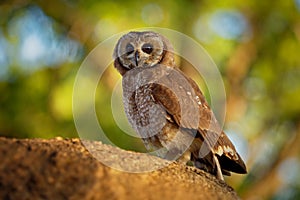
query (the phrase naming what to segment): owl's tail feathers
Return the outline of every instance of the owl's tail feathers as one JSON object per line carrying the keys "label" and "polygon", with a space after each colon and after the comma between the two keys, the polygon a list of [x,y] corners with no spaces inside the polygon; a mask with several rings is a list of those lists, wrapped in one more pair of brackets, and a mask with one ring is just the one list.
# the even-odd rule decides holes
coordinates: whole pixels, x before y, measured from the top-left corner
{"label": "owl's tail feathers", "polygon": [[247,170],[245,164],[238,153],[237,152],[238,159],[235,160],[231,159],[224,155],[221,156],[217,155],[215,156],[217,157],[221,167],[222,171],[235,172],[233,173],[246,174],[247,172]]}
{"label": "owl's tail feathers", "polygon": [[245,164],[242,160],[238,154],[238,160],[232,160],[224,155],[220,156],[211,152],[203,158],[199,158],[199,157],[192,153],[191,155],[191,159],[196,167],[216,176],[219,180],[224,180],[223,175],[225,175],[230,176],[232,171],[233,172],[243,174],[247,173]]}

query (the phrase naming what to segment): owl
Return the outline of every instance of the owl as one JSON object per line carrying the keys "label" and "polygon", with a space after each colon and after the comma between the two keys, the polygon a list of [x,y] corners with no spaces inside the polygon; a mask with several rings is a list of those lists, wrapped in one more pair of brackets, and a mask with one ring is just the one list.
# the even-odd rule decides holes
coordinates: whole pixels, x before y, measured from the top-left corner
{"label": "owl", "polygon": [[173,47],[169,41],[163,35],[150,31],[144,32],[130,32],[122,36],[117,43],[114,50],[114,66],[122,76],[123,102],[126,115],[130,124],[144,142],[146,148],[161,157],[170,160],[182,160],[186,159],[196,167],[216,176],[219,179],[224,180],[222,175],[229,175],[233,172],[242,174],[247,173],[246,166],[230,140],[222,130],[215,117],[203,94],[196,83],[182,72],[175,64]]}

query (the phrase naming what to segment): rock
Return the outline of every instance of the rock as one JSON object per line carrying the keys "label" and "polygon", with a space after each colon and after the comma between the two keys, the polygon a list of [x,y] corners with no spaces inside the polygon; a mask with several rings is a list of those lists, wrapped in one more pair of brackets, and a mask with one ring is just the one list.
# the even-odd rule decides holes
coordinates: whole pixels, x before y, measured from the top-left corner
{"label": "rock", "polygon": [[[42,139],[16,139],[0,138],[0,199],[14,199],[18,200],[23,199],[110,199],[170,199],[174,200],[179,199],[203,199],[207,200],[212,199],[239,199],[234,190],[225,183],[202,171],[176,162],[171,162],[146,154],[122,150],[99,142],[82,141],[95,156],[94,158],[79,139],[69,139],[57,138],[48,140]],[[128,171],[142,171],[151,165],[155,166],[159,166],[157,170],[145,173],[132,173],[120,171],[107,166],[107,164],[116,168],[122,168]]]}

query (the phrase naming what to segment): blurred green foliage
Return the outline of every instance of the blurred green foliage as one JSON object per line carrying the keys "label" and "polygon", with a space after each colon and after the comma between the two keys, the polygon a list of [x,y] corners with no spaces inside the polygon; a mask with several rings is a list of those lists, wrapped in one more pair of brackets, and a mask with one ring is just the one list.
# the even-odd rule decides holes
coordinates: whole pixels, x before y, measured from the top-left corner
{"label": "blurred green foliage", "polygon": [[[0,136],[17,137],[36,137],[49,138],[57,136],[70,137],[77,137],[72,114],[72,94],[74,79],[81,63],[85,57],[98,43],[119,32],[140,27],[155,26],[173,29],[186,34],[202,44],[220,69],[226,87],[227,99],[227,109],[225,130],[231,136],[247,162],[250,173],[246,176],[235,176],[228,179],[229,184],[233,185],[244,199],[296,199],[300,197],[300,164],[299,160],[300,150],[300,0],[283,1],[239,1],[235,0],[217,1],[185,1],[181,0],[152,2],[147,0],[135,1],[98,1],[94,0],[84,1],[39,1],[14,0],[0,2],[0,132]],[[119,146],[126,149],[143,149],[139,140],[128,136],[115,124],[110,106],[111,94],[115,83],[121,78],[111,65],[106,76],[99,84],[96,101],[99,121],[105,131],[110,133],[108,137]],[[188,73],[190,69],[182,69]]]}

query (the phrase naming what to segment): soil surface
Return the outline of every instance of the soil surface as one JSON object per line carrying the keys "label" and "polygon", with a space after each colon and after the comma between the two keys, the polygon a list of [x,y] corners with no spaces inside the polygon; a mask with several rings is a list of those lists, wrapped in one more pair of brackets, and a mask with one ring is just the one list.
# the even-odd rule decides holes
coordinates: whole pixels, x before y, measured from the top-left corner
{"label": "soil surface", "polygon": [[[17,200],[28,199],[53,199],[57,200],[64,199],[125,199],[163,199],[168,200],[185,199],[189,200],[194,199],[238,199],[234,190],[225,183],[204,172],[193,167],[189,167],[179,163],[171,162],[146,154],[132,152],[123,150],[97,142],[84,141],[84,146],[79,139],[67,139],[57,138],[48,140],[42,139],[9,139],[0,137],[0,199],[8,200],[13,199]],[[161,168],[151,172],[137,173],[130,173],[130,172],[145,171],[150,167],[154,167]],[[120,171],[116,169],[122,169],[129,172]],[[90,151],[86,150],[86,145]]]}

